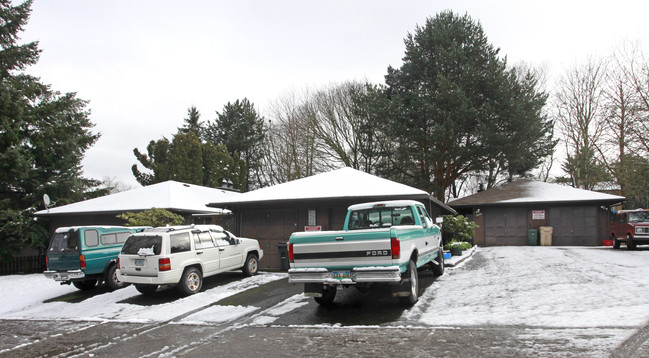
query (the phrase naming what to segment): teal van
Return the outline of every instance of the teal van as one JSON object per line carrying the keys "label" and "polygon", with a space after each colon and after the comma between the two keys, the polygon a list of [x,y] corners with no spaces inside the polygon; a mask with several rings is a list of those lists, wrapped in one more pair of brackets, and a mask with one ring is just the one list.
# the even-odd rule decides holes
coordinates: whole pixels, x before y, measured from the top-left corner
{"label": "teal van", "polygon": [[44,273],[45,277],[64,284],[72,284],[77,288],[83,290],[93,289],[97,284],[104,282],[109,289],[113,290],[123,287],[123,283],[119,281],[115,272],[118,255],[125,241],[132,234],[147,229],[143,227],[97,226],[78,226],[76,227],[66,227],[58,228],[51,239],[46,255],[47,269]]}

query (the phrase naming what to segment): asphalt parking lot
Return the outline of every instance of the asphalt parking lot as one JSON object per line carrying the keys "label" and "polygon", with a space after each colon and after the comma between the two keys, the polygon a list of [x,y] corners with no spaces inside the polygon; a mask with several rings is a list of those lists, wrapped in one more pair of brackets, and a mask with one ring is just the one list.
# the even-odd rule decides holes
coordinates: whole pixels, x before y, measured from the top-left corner
{"label": "asphalt parking lot", "polygon": [[[288,284],[284,273],[265,273],[249,281],[235,271],[209,280],[200,294],[185,299],[174,290],[163,290],[153,297],[140,296],[131,286],[111,293],[101,288],[91,293],[81,293],[69,287],[57,287],[37,275],[0,277],[0,356],[5,357],[187,357],[256,355],[264,357],[306,355],[330,356],[499,357],[541,356],[552,357],[649,357],[649,305],[646,301],[649,250],[628,251],[605,248],[506,248],[480,248],[468,259],[439,278],[426,271],[421,271],[421,299],[414,307],[404,307],[380,288],[366,292],[351,289],[340,292],[333,307],[323,308],[301,294],[301,287]],[[41,290],[24,288],[39,284]],[[626,304],[615,304],[616,296]]]}

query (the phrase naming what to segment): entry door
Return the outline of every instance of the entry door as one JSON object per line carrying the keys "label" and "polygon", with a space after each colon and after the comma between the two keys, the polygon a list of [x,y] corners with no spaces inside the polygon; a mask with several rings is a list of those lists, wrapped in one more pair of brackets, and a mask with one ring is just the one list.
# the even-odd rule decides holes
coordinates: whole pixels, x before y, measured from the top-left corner
{"label": "entry door", "polygon": [[485,238],[485,246],[504,246],[508,245],[515,246],[528,245],[528,235],[527,231],[528,227],[527,212],[527,208],[490,208],[484,210]]}

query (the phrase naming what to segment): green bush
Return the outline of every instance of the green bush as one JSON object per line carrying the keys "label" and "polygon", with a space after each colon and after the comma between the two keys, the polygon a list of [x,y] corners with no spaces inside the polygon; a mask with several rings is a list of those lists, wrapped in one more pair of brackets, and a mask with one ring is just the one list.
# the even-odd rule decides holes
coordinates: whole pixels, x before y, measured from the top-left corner
{"label": "green bush", "polygon": [[454,247],[458,247],[463,250],[467,250],[473,247],[471,243],[463,241],[450,241],[444,245],[444,249],[446,250],[450,250]]}
{"label": "green bush", "polygon": [[137,213],[127,212],[116,216],[126,221],[125,226],[146,226],[159,227],[169,225],[182,225],[185,220],[181,215],[176,214],[164,209],[154,208]]}
{"label": "green bush", "polygon": [[473,222],[468,221],[466,217],[461,215],[456,216],[448,215],[443,216],[442,233],[443,240],[445,243],[449,243],[453,241],[458,242],[463,242],[472,243],[475,231],[477,225]]}

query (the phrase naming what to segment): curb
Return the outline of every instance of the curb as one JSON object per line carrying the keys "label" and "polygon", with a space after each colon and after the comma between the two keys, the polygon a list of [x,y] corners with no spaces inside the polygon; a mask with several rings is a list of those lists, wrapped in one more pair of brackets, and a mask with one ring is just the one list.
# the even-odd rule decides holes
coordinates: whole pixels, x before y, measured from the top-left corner
{"label": "curb", "polygon": [[449,267],[453,267],[470,258],[477,248],[477,246],[473,246],[471,249],[464,251],[462,255],[460,256],[454,256],[450,259],[444,261],[445,266]]}

